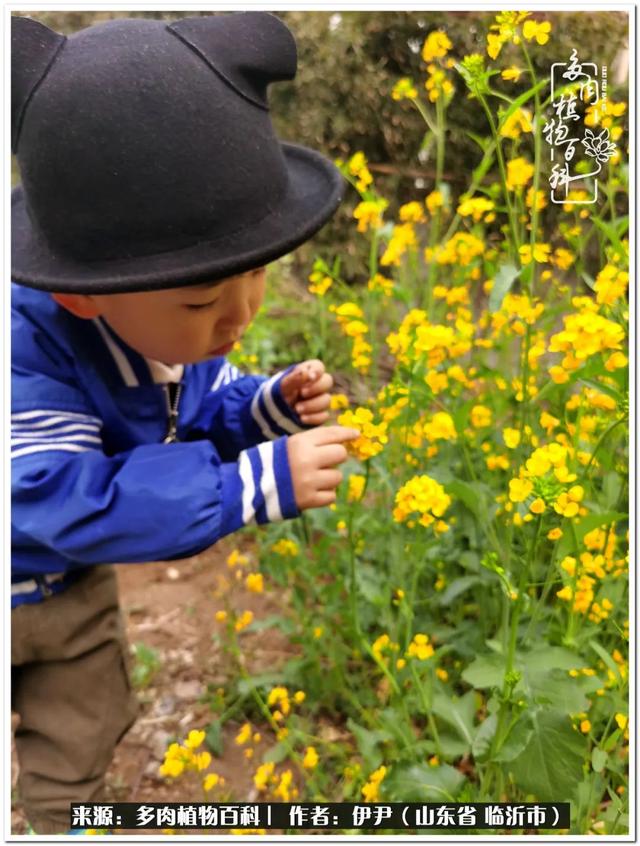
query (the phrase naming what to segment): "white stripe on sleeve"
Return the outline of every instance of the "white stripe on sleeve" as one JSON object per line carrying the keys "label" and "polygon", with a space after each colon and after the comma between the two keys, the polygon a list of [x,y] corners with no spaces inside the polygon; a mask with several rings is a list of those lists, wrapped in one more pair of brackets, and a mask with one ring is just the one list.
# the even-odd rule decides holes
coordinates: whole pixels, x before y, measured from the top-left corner
{"label": "white stripe on sleeve", "polygon": [[267,516],[269,521],[278,521],[283,519],[279,501],[273,463],[273,443],[262,443],[257,446],[262,462],[262,474],[260,484],[261,490],[264,497]]}

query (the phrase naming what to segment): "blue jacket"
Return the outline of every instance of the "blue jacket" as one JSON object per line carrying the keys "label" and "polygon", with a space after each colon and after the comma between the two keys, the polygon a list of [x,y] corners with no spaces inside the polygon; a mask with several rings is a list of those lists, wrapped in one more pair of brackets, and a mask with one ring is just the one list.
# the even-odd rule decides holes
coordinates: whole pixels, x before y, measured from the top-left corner
{"label": "blue jacket", "polygon": [[222,357],[184,367],[176,404],[177,442],[165,442],[170,426],[171,399],[168,385],[154,381],[154,366],[115,335],[102,319],[82,320],[58,306],[48,293],[13,284],[12,293],[12,605],[40,601],[44,596],[64,589],[84,566],[106,563],[137,562],[185,557],[196,553],[250,522],[264,523],[298,516],[287,455],[287,435],[307,428],[283,400],[279,387],[286,370],[270,378],[242,375]]}

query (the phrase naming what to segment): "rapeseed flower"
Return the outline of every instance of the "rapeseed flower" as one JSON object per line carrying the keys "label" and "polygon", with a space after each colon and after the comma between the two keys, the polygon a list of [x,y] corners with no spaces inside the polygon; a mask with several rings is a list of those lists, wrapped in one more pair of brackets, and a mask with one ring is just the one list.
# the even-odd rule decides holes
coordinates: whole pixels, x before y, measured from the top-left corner
{"label": "rapeseed flower", "polygon": [[386,766],[382,766],[370,774],[367,783],[363,786],[361,791],[365,802],[375,802],[379,801],[379,791],[381,783],[385,777],[387,770]]}
{"label": "rapeseed flower", "polygon": [[429,212],[433,215],[439,208],[443,207],[444,203],[444,199],[442,193],[438,190],[433,190],[425,199],[425,204]]}
{"label": "rapeseed flower", "polygon": [[525,187],[534,175],[534,167],[528,160],[523,157],[518,158],[507,161],[507,176],[506,185],[509,190],[514,190]]}
{"label": "rapeseed flower", "polygon": [[429,642],[429,638],[426,634],[418,633],[414,637],[408,648],[406,653],[407,657],[414,657],[422,661],[427,660],[433,656],[435,652],[432,645]]}
{"label": "rapeseed flower", "polygon": [[349,477],[348,483],[347,502],[358,502],[362,497],[366,482],[366,477],[362,475],[354,474]]}
{"label": "rapeseed flower", "polygon": [[263,577],[261,573],[251,573],[247,575],[245,582],[247,589],[252,592],[258,593],[262,593],[264,589]]}
{"label": "rapeseed flower", "polygon": [[290,539],[282,538],[271,546],[271,551],[284,557],[296,557],[299,553],[299,547],[297,543]]}
{"label": "rapeseed flower", "polygon": [[535,243],[532,251],[531,245],[524,245],[519,247],[519,253],[522,264],[527,265],[533,260],[538,263],[545,263],[549,262],[551,249],[550,245],[545,243]]}
{"label": "rapeseed flower", "polygon": [[447,35],[443,31],[435,30],[430,33],[425,40],[422,50],[422,57],[425,62],[431,62],[435,59],[445,57],[453,45]]}
{"label": "rapeseed flower", "polygon": [[474,221],[478,222],[484,218],[486,222],[491,222],[495,217],[494,211],[495,205],[493,201],[483,197],[465,199],[458,205],[457,212],[460,216],[465,217],[471,216]]}
{"label": "rapeseed flower", "polygon": [[332,285],[333,281],[331,277],[319,271],[315,271],[310,274],[308,288],[309,292],[319,297],[323,297]]}
{"label": "rapeseed flower", "polygon": [[312,746],[307,746],[303,760],[303,767],[310,770],[314,769],[318,765],[319,759],[316,749]]}
{"label": "rapeseed flower", "polygon": [[348,443],[347,448],[354,456],[363,461],[373,457],[381,452],[388,440],[387,431],[387,423],[383,421],[379,423],[375,423],[373,413],[370,409],[359,407],[354,410],[347,410],[338,417],[338,423],[343,426],[357,429],[361,436]]}
{"label": "rapeseed flower", "polygon": [[357,232],[365,233],[370,229],[379,229],[383,224],[383,214],[388,205],[387,200],[381,198],[374,200],[368,200],[360,202],[353,212],[353,217],[358,221]]}
{"label": "rapeseed flower", "polygon": [[245,628],[253,621],[254,616],[253,612],[249,610],[245,610],[236,620],[234,626],[235,630],[238,632],[242,631]]}
{"label": "rapeseed flower", "polygon": [[547,21],[539,22],[539,23],[533,20],[527,20],[523,26],[522,33],[525,39],[529,41],[535,40],[539,45],[543,45],[547,43],[549,39],[549,34],[551,30],[551,24]]}
{"label": "rapeseed flower", "polygon": [[436,517],[441,518],[452,502],[440,484],[427,475],[415,476],[401,487],[396,494],[393,512],[393,519],[397,522],[409,522],[410,526],[414,516],[419,515],[418,522],[425,527],[434,524]]}
{"label": "rapeseed flower", "polygon": [[529,133],[533,131],[532,120],[532,116],[529,110],[522,108],[518,108],[506,119],[500,128],[499,133],[501,136],[513,139],[519,138],[522,133]]}
{"label": "rapeseed flower", "polygon": [[398,80],[395,84],[392,90],[391,95],[394,100],[399,101],[404,99],[408,99],[412,100],[417,99],[418,93],[414,83],[411,79],[406,77]]}

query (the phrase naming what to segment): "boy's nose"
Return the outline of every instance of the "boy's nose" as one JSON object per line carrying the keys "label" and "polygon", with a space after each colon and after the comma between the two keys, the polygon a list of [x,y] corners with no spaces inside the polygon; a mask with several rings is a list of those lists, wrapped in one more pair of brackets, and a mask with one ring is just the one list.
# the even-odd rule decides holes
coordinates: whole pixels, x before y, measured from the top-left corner
{"label": "boy's nose", "polygon": [[219,322],[218,328],[226,331],[234,337],[241,335],[250,322],[251,316],[251,312],[247,302],[236,304],[226,312]]}

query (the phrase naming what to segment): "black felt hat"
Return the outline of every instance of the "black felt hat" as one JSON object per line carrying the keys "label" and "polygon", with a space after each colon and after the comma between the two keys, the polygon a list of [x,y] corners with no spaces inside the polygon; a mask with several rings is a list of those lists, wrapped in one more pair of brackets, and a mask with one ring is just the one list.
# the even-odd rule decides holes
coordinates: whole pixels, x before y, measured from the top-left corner
{"label": "black felt hat", "polygon": [[267,94],[269,82],[294,79],[297,60],[295,40],[283,21],[264,11],[187,18],[173,22],[126,18],[100,23],[66,37],[27,17],[12,17],[12,146],[20,165],[22,184],[12,192],[12,274],[14,281],[37,288],[62,292],[99,293],[151,290],[217,280],[249,270],[282,256],[311,237],[331,216],[341,200],[345,181],[329,159],[308,148],[278,141],[271,126]]}

